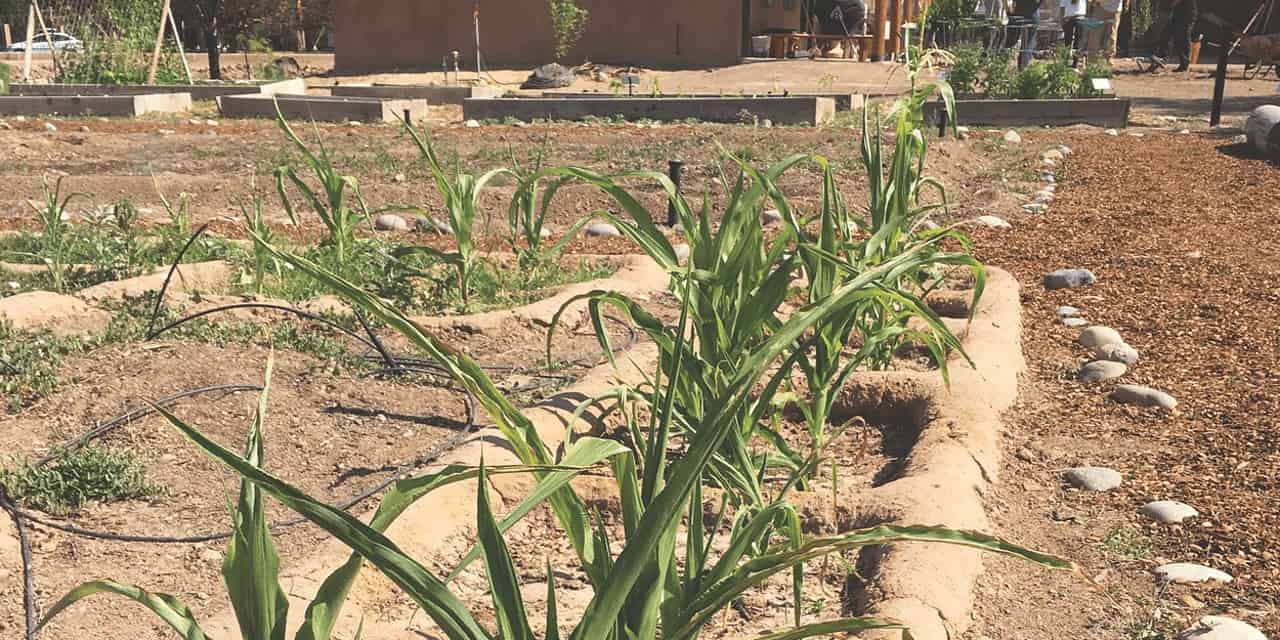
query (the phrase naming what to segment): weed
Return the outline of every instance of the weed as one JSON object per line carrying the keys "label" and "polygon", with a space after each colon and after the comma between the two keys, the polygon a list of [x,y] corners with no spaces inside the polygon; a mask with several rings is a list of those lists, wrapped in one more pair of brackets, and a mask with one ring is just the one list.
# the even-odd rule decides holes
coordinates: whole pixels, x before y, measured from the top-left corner
{"label": "weed", "polygon": [[60,452],[46,465],[40,466],[24,463],[12,468],[0,469],[0,483],[7,495],[27,506],[60,515],[76,510],[91,501],[114,502],[143,498],[161,493],[161,489],[146,480],[145,466],[131,452],[111,450],[92,444],[75,449]]}
{"label": "weed", "polygon": [[1154,546],[1152,540],[1134,529],[1126,527],[1117,527],[1110,530],[1104,537],[1100,545],[1102,549],[1112,554],[1127,560],[1141,561],[1151,556]]}

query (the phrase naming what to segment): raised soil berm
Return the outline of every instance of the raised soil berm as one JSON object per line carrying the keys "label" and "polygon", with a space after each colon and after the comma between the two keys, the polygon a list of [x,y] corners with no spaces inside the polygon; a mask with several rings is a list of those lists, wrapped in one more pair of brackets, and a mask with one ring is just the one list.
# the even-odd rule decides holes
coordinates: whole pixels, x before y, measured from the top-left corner
{"label": "raised soil berm", "polygon": [[276,118],[276,103],[282,114],[289,119],[293,119],[338,122],[351,121],[379,123],[397,122],[407,114],[411,121],[423,120],[427,114],[427,101],[421,100],[295,95],[264,96],[260,95],[234,95],[218,97],[219,110],[225,118]]}
{"label": "raised soil berm", "polygon": [[374,85],[334,85],[329,88],[333,96],[346,97],[364,97],[386,99],[417,99],[426,100],[429,104],[438,105],[446,104],[461,105],[469,98],[501,97],[509,91],[505,87],[486,85],[469,86],[372,84]]}
{"label": "raised soil berm", "polygon": [[0,116],[36,116],[49,115],[72,116],[112,116],[135,117],[150,113],[184,113],[191,109],[192,99],[189,93],[155,94],[112,96],[0,96]]}
{"label": "raised soil berm", "polygon": [[660,97],[595,96],[581,97],[472,98],[464,101],[464,118],[478,120],[503,120],[509,118],[525,121],[540,120],[581,120],[589,118],[623,118],[629,120],[679,121],[690,120],[731,123],[753,123],[768,120],[775,124],[801,124],[816,125],[828,122],[835,116],[835,100],[822,97]]}
{"label": "raised soil berm", "polygon": [[[974,530],[989,530],[982,497],[998,476],[1000,416],[1017,398],[1017,379],[1024,366],[1021,352],[1019,288],[1009,273],[994,268],[963,344],[977,367],[969,370],[957,357],[948,388],[935,372],[868,373],[857,377],[840,398],[841,419],[856,416],[886,423],[912,439],[903,464],[891,478],[868,491],[840,497],[857,527],[879,524],[939,524]],[[866,550],[859,562],[860,583],[853,604],[862,613],[896,618],[907,624],[918,639],[945,640],[961,636],[970,618],[973,585],[983,568],[980,552],[946,545],[900,545]],[[475,486],[462,483],[431,494],[413,506],[386,533],[409,555],[428,563],[459,545],[470,546],[475,514]],[[525,412],[549,444],[555,448],[571,425],[578,432],[593,430],[611,406],[593,406],[579,423],[572,423],[572,406],[624,382],[639,382],[652,368],[657,352],[650,343],[629,350],[617,369],[603,364],[561,394]],[[337,628],[349,631],[362,624],[374,637],[407,638],[420,631],[404,628],[412,610],[400,604],[391,582],[367,570],[354,588]],[[291,585],[292,606],[302,607],[324,577],[349,555],[343,546],[331,543],[309,560],[287,569],[282,578]],[[479,432],[470,443],[452,452],[441,464],[478,465],[482,456],[487,465],[516,462],[495,429]],[[495,502],[509,505],[529,491],[528,480],[509,476],[494,479]],[[211,633],[233,632],[235,620],[224,612],[204,627]],[[362,612],[381,611],[378,620],[364,619]],[[576,591],[574,602],[590,595]]]}
{"label": "raised soil berm", "polygon": [[305,80],[299,79],[262,83],[190,84],[176,85],[135,85],[35,83],[10,85],[10,94],[16,96],[123,96],[176,93],[188,93],[195,101],[211,101],[225,95],[256,95],[303,94],[306,90]]}
{"label": "raised soil berm", "polygon": [[[677,97],[717,98],[728,97],[816,97],[829,98],[835,101],[835,110],[840,111],[848,111],[862,108],[865,104],[868,96],[858,93],[823,93],[793,92],[779,95],[771,94],[756,94],[734,95],[738,92],[731,92],[727,94],[705,93],[695,93],[681,94]],[[543,91],[542,97],[606,98],[621,97],[611,93],[574,91],[564,90]],[[644,92],[640,92],[640,97],[644,97]]]}
{"label": "raised soil berm", "polygon": [[[1129,100],[1113,98],[1081,98],[1075,99],[1012,100],[957,100],[955,106],[958,124],[967,126],[974,125],[1000,127],[1023,126],[1065,126],[1082,124],[1108,128],[1123,128],[1127,126],[1131,105]],[[936,102],[925,104],[925,116],[927,121],[937,123],[941,108]]]}
{"label": "raised soil berm", "polygon": [[[951,361],[949,386],[935,373],[895,372],[856,374],[839,396],[832,420],[859,416],[917,430],[909,455],[893,478],[858,498],[853,519],[870,524],[924,524],[991,532],[983,498],[999,478],[1001,415],[1017,400],[1019,375],[1025,368],[1020,336],[1021,316],[1019,285],[1008,272],[991,268],[987,285],[962,344],[975,365],[971,368],[958,356]],[[982,572],[982,552],[943,545],[898,544],[881,549],[865,549],[858,562],[862,576],[853,605],[857,613],[902,620],[920,640],[945,640],[962,637],[971,620],[974,584]]]}

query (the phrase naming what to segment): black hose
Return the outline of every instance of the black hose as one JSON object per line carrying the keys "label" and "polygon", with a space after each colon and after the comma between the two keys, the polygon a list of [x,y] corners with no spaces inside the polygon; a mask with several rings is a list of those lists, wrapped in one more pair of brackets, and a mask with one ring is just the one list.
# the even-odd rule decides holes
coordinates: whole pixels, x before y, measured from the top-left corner
{"label": "black hose", "polygon": [[153,340],[161,335],[182,325],[200,318],[217,313],[247,308],[257,308],[281,311],[293,314],[307,320],[316,322],[338,331],[358,341],[370,349],[378,349],[378,344],[330,319],[323,316],[292,307],[272,303],[244,302],[210,308],[180,319],[148,334],[147,340]]}
{"label": "black hose", "polygon": [[24,520],[24,516],[7,495],[4,488],[0,485],[0,508],[8,512],[14,524],[20,547],[23,577],[23,598],[25,618],[25,640],[32,640],[36,637],[37,613],[35,601],[35,595],[34,574],[32,568],[32,558],[30,542],[27,535]]}
{"label": "black hose", "polygon": [[37,461],[34,466],[41,467],[49,463],[65,452],[76,450],[92,441],[101,437],[113,430],[134,420],[154,413],[157,407],[167,407],[181,400],[203,394],[221,392],[231,393],[246,391],[263,391],[260,385],[232,384],[203,387],[165,397],[146,407],[135,409],[99,425],[65,444],[52,448],[49,454]]}
{"label": "black hose", "polygon": [[206,223],[199,228],[187,241],[177,255],[174,260],[158,294],[156,300],[148,326],[148,340],[152,339],[150,336],[155,323],[159,317],[165,294],[170,283],[180,264],[182,259],[186,253],[198,238],[207,231],[210,223]]}

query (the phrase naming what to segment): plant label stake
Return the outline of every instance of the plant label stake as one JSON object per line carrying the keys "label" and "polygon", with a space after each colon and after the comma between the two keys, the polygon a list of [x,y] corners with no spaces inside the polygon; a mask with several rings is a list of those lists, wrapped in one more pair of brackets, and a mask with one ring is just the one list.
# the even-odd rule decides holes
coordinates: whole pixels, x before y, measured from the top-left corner
{"label": "plant label stake", "polygon": [[1220,124],[1225,87],[1225,83],[1227,71],[1227,64],[1229,56],[1227,52],[1229,47],[1222,45],[1220,49],[1215,76],[1214,92],[1210,122],[1211,128]]}
{"label": "plant label stake", "polygon": [[[681,174],[683,165],[683,161],[679,160],[669,160],[669,176],[675,187],[676,192],[679,193],[681,184]],[[674,200],[668,202],[667,223],[667,227],[674,227],[678,221]]]}
{"label": "plant label stake", "polygon": [[945,138],[948,125],[949,116],[945,99],[940,95],[937,100],[938,108],[938,116],[939,138]]}

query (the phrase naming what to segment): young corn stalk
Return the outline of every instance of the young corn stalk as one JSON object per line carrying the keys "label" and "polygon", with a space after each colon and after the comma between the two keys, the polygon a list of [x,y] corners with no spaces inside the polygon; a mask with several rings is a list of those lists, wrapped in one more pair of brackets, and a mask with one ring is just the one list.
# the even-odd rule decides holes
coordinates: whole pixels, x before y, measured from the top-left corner
{"label": "young corn stalk", "polygon": [[[514,153],[510,152],[512,167],[511,173],[517,179],[517,188],[508,211],[508,225],[511,233],[510,244],[519,257],[521,265],[526,268],[534,268],[558,257],[564,248],[589,221],[591,217],[584,217],[575,222],[552,247],[544,251],[545,220],[552,200],[561,187],[573,180],[572,176],[557,175],[557,171],[542,169],[548,140],[544,138],[536,153],[531,167],[521,167]],[[540,184],[545,180],[551,180],[544,190]]]}
{"label": "young corn stalk", "polygon": [[[299,224],[299,219],[285,185],[291,184],[320,219],[327,229],[329,236],[326,242],[333,250],[337,265],[346,265],[356,240],[356,233],[360,224],[368,221],[371,216],[383,210],[370,212],[365,202],[356,178],[342,174],[336,169],[322,140],[317,141],[318,152],[314,152],[299,138],[280,111],[277,103],[277,123],[287,139],[299,152],[319,183],[322,194],[318,194],[298,173],[291,164],[280,165],[274,172],[277,193],[293,225]],[[347,202],[348,192],[355,200],[356,205],[353,209]]]}
{"label": "young corn stalk", "polygon": [[[242,222],[247,230],[267,243],[273,244],[277,241],[274,232],[266,221],[264,215],[265,203],[260,193],[255,189],[249,203],[240,205]],[[254,295],[259,295],[263,293],[265,281],[269,270],[280,274],[281,268],[280,261],[273,255],[256,242],[252,248],[252,261],[251,284]]]}
{"label": "young corn stalk", "polygon": [[424,254],[442,261],[454,269],[464,307],[469,303],[472,277],[479,266],[479,255],[475,241],[475,226],[480,197],[487,185],[497,177],[512,172],[502,168],[491,170],[478,178],[469,174],[459,173],[450,178],[440,163],[429,138],[422,136],[407,120],[403,125],[417,146],[435,181],[438,190],[444,201],[448,225],[456,244],[456,250],[449,252],[426,246],[405,247],[395,251],[394,255],[399,258],[417,254]]}

